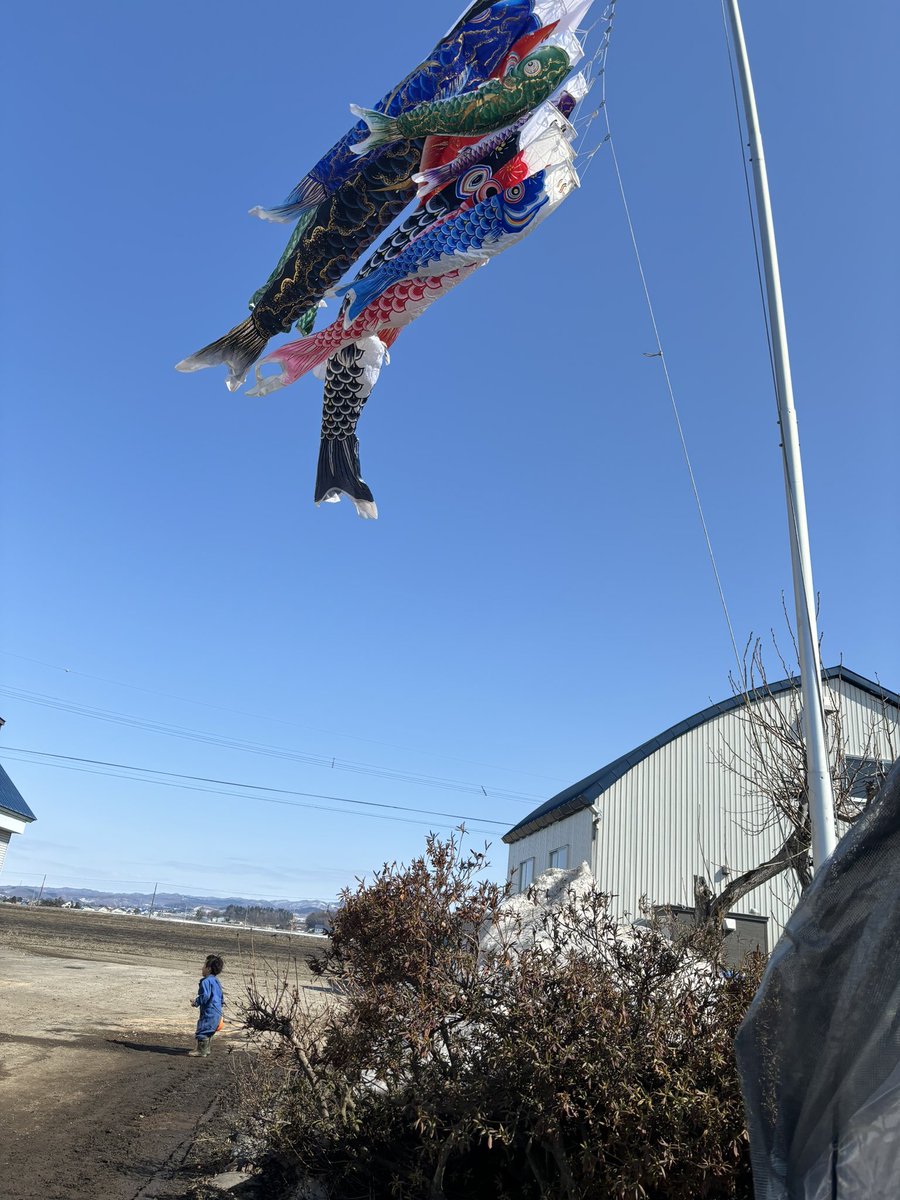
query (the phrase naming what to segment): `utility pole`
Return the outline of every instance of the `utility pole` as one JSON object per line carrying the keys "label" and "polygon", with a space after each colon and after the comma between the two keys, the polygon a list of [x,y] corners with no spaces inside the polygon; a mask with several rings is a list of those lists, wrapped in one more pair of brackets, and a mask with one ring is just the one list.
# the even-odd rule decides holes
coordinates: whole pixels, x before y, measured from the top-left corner
{"label": "utility pole", "polygon": [[45,872],[43,878],[38,897],[36,903],[39,904],[41,900],[47,877]]}
{"label": "utility pole", "polygon": [[154,884],[154,889],[149,912],[149,917],[153,915],[155,904],[155,900],[157,892],[158,886],[158,882]]}
{"label": "utility pole", "polygon": [[802,730],[806,749],[808,793],[814,867],[817,872],[832,854],[836,844],[833,794],[826,734],[814,592],[801,459],[773,216],[759,119],[738,0],[728,0],[728,12],[739,72],[748,129],[768,305],[786,491],[802,693]]}

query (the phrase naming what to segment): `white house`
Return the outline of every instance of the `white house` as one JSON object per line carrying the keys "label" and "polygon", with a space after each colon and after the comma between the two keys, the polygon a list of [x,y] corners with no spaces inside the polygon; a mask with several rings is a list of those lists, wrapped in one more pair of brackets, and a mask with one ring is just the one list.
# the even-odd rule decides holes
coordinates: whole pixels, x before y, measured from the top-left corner
{"label": "white house", "polygon": [[[694,877],[703,875],[717,892],[726,880],[758,865],[780,848],[785,838],[776,821],[761,829],[769,808],[748,778],[762,751],[753,737],[744,698],[735,695],[684,720],[563,791],[530,813],[502,838],[509,847],[509,874],[514,890],[523,891],[548,867],[570,868],[586,862],[601,889],[615,897],[616,912],[623,917],[638,915],[643,897],[653,906],[694,909]],[[853,796],[862,799],[900,753],[900,696],[840,666],[823,671],[825,703],[832,739],[842,744],[845,770]],[[733,910],[737,939],[745,948],[772,949],[796,900],[796,886],[786,872],[743,898]],[[777,709],[789,727],[799,713],[797,680],[789,678],[750,693],[753,709],[763,717]]]}
{"label": "white house", "polygon": [[[21,834],[29,824],[35,820],[35,816],[1,765],[0,766],[0,870],[2,870],[7,848],[10,842],[12,834]],[[0,728],[4,723],[0,717]]]}

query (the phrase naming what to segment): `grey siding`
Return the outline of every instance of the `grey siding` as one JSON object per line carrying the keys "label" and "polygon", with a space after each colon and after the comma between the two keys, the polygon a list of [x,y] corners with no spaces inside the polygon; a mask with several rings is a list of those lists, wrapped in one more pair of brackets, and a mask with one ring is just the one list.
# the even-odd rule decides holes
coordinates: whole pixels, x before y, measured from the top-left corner
{"label": "grey siding", "polygon": [[[592,869],[601,887],[617,896],[620,912],[635,914],[645,894],[651,903],[693,905],[693,876],[703,873],[715,888],[727,877],[743,873],[775,852],[783,840],[780,828],[763,828],[765,805],[740,776],[722,764],[730,760],[752,757],[745,716],[740,709],[719,716],[675,740],[639,764],[598,798],[600,819]],[[895,757],[898,743],[898,710],[884,710],[872,696],[840,680],[827,689],[826,704],[841,711],[846,753],[862,755],[875,752],[884,759]],[[796,900],[796,888],[785,874],[744,898],[735,907],[735,912],[768,916],[770,945],[774,945]],[[759,703],[763,708],[774,704],[790,715],[791,696]]]}
{"label": "grey siding", "polygon": [[515,891],[518,881],[513,877],[520,863],[530,858],[535,858],[535,878],[549,867],[549,858],[552,851],[564,845],[568,846],[568,867],[573,868],[584,862],[591,864],[592,860],[591,836],[592,832],[592,815],[590,810],[583,809],[510,846],[508,870]]}
{"label": "grey siding", "polygon": [[[744,711],[739,707],[714,714],[704,723],[690,728],[642,759],[603,790],[591,808],[584,809],[510,843],[509,869],[534,856],[536,876],[548,867],[550,850],[569,842],[571,867],[586,859],[600,887],[616,897],[616,908],[621,916],[638,914],[644,897],[650,905],[693,905],[693,876],[703,874],[717,891],[726,879],[749,869],[768,858],[784,841],[780,827],[766,827],[766,804],[727,763],[753,758]],[[839,677],[826,684],[826,707],[840,711],[843,742],[848,755],[891,761],[900,755],[900,711],[894,703],[883,704],[867,691]],[[796,889],[788,875],[781,875],[736,904],[734,912],[767,917],[769,946],[773,946],[797,900]],[[760,708],[775,705],[792,718],[794,693],[789,692],[758,702]],[[596,837],[591,841],[592,824],[596,820]]]}
{"label": "grey siding", "polygon": [[11,833],[7,830],[0,829],[0,870],[2,870],[7,850],[11,837]]}

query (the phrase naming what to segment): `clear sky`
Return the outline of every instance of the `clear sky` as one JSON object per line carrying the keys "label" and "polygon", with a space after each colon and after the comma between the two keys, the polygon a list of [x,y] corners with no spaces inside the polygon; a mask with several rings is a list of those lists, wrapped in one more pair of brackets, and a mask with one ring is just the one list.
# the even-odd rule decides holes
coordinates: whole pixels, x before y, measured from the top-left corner
{"label": "clear sky", "polygon": [[[329,898],[360,874],[419,852],[426,832],[471,817],[502,876],[507,853],[498,836],[548,796],[729,692],[733,657],[658,360],[608,151],[596,155],[579,192],[531,238],[451,294],[401,337],[360,426],[363,473],[379,502],[380,520],[363,523],[348,504],[313,507],[321,388],[311,377],[263,401],[227,393],[221,369],[178,376],[173,364],[236,324],[282,250],[287,230],[248,217],[253,204],[277,202],[349,124],[348,103],[371,103],[415,65],[457,15],[462,1],[320,4],[53,2],[8,9],[2,92],[2,568],[0,611],[0,758],[40,820],[10,846],[3,883],[189,888],[270,898]],[[837,662],[899,690],[897,481],[898,173],[894,124],[898,15],[893,5],[785,4],[764,0],[744,12],[773,188],[827,666]],[[610,119],[664,346],[738,642],[784,627],[781,597],[791,584],[778,438],[720,5],[620,0],[607,77]],[[158,782],[51,766],[13,748],[170,772]],[[430,816],[314,798],[321,795],[448,815]],[[173,778],[179,774],[252,785],[241,790]]]}

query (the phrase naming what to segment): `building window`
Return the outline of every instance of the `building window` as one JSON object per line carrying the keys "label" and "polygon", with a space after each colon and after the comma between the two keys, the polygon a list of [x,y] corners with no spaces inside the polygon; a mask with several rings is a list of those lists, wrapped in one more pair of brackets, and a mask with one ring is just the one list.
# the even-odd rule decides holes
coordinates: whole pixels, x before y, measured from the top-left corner
{"label": "building window", "polygon": [[869,759],[847,755],[844,762],[845,776],[844,784],[852,798],[868,802],[872,799],[889,772],[892,764],[886,761]]}
{"label": "building window", "polygon": [[566,845],[550,851],[549,864],[550,868],[567,869],[568,867],[569,847]]}
{"label": "building window", "polygon": [[535,860],[533,857],[523,861],[519,866],[518,892],[524,892],[530,887],[534,880],[534,874]]}

